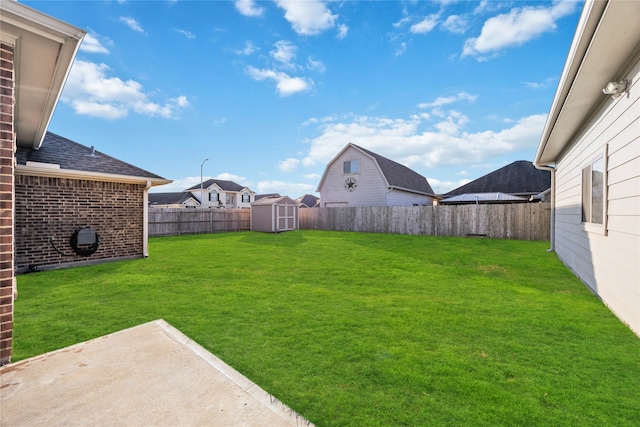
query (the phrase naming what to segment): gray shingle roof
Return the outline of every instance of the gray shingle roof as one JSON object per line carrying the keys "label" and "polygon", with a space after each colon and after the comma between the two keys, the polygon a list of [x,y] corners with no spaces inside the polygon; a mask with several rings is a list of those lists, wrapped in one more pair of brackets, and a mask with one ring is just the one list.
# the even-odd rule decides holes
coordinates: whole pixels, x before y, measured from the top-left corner
{"label": "gray shingle roof", "polygon": [[92,172],[157,179],[165,179],[157,175],[107,155],[96,150],[92,153],[92,149],[73,141],[50,132],[47,132],[39,150],[19,147],[16,153],[17,164],[26,165],[27,161],[55,164],[59,165],[61,169]]}
{"label": "gray shingle roof", "polygon": [[306,206],[311,208],[313,207],[317,207],[319,201],[319,197],[310,194],[306,194],[300,198],[300,203],[306,205]]}
{"label": "gray shingle roof", "polygon": [[378,164],[382,172],[390,185],[397,188],[411,190],[430,195],[435,195],[426,178],[416,172],[405,166],[356,145],[351,144],[374,158]]}
{"label": "gray shingle roof", "polygon": [[[203,188],[209,188],[211,185],[216,184],[224,191],[236,192],[240,192],[245,187],[232,181],[227,180],[213,179],[208,179],[202,183]],[[201,188],[200,184],[197,184],[184,191],[198,190]]]}
{"label": "gray shingle roof", "polygon": [[191,199],[199,203],[190,193],[182,192],[169,192],[165,193],[148,193],[148,200],[150,205],[162,205],[177,204],[181,204]]}
{"label": "gray shingle roof", "polygon": [[498,192],[517,195],[524,195],[537,194],[546,190],[551,187],[551,176],[549,171],[536,169],[532,162],[521,160],[512,163],[464,185],[445,194],[446,197],[468,193],[496,193]]}

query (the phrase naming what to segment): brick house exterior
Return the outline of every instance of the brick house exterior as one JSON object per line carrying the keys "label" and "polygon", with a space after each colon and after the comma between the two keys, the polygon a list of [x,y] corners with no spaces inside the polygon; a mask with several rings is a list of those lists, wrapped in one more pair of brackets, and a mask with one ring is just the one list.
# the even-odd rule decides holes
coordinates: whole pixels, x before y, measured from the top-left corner
{"label": "brick house exterior", "polygon": [[11,354],[13,330],[13,295],[15,286],[13,248],[13,204],[14,196],[13,187],[14,177],[13,173],[15,144],[13,117],[14,84],[13,73],[13,46],[1,42],[0,47],[0,195],[0,365],[7,363],[10,359]]}
{"label": "brick house exterior", "polygon": [[[14,300],[17,295],[15,273],[31,266],[54,268],[103,260],[145,256],[147,252],[147,191],[152,186],[171,182],[160,177],[53,134],[47,134],[47,129],[74,59],[86,32],[80,29],[12,0],[5,0],[0,3],[0,366],[10,362],[12,350]],[[101,243],[91,257],[68,256],[69,236],[77,227],[93,227],[100,236]],[[61,252],[51,252],[51,236]]]}
{"label": "brick house exterior", "polygon": [[[51,269],[147,256],[147,220],[148,188],[170,182],[156,175],[58,135],[47,132],[39,151],[20,147],[16,153],[15,182],[15,266],[18,273],[34,270]],[[70,241],[75,232],[82,228],[89,228],[98,233],[100,243],[93,254],[77,254]]]}

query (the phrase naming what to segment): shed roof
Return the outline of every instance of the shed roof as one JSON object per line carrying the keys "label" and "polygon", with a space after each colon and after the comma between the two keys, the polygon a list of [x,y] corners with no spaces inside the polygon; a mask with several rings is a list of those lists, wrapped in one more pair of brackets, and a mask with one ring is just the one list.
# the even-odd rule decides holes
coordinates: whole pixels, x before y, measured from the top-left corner
{"label": "shed roof", "polygon": [[23,147],[19,147],[16,153],[17,165],[31,166],[29,162],[34,162],[58,167],[64,170],[74,171],[95,172],[103,174],[135,177],[163,181],[162,184],[170,182],[162,177],[107,155],[96,150],[50,132],[46,132],[41,147],[37,150]]}
{"label": "shed roof", "polygon": [[551,175],[549,171],[536,169],[532,162],[521,160],[512,163],[466,184],[445,194],[446,197],[471,193],[503,193],[519,195],[530,194],[537,194],[551,187]]}
{"label": "shed roof", "polygon": [[149,193],[148,198],[149,204],[154,205],[163,205],[178,204],[182,204],[190,199],[194,200],[197,204],[201,203],[189,193],[183,192],[167,192],[165,193]]}
{"label": "shed roof", "polygon": [[287,196],[281,196],[279,197],[264,197],[251,203],[251,207],[252,206],[270,205],[275,204],[283,204],[298,205],[294,200]]}

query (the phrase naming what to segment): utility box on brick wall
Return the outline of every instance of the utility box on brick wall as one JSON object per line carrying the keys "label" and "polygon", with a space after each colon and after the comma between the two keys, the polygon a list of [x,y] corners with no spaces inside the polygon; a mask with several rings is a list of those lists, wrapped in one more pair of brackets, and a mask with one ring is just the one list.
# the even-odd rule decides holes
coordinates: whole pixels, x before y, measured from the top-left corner
{"label": "utility box on brick wall", "polygon": [[293,200],[285,195],[281,197],[263,198],[255,202],[251,203],[251,231],[273,232],[275,233],[283,231],[288,231],[298,229],[298,204]]}

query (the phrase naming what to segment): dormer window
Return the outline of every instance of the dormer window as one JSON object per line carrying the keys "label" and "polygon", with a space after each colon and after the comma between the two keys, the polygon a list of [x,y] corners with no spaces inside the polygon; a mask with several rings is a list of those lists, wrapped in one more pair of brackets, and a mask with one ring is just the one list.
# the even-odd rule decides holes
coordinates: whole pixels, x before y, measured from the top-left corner
{"label": "dormer window", "polygon": [[211,190],[211,192],[209,194],[209,201],[212,202],[218,202],[219,200],[219,195],[216,190]]}
{"label": "dormer window", "polygon": [[245,203],[249,203],[250,201],[250,195],[248,193],[244,192],[242,195],[242,202]]}
{"label": "dormer window", "polygon": [[343,165],[343,173],[346,174],[355,174],[359,173],[359,160],[353,160],[349,161],[345,161]]}

